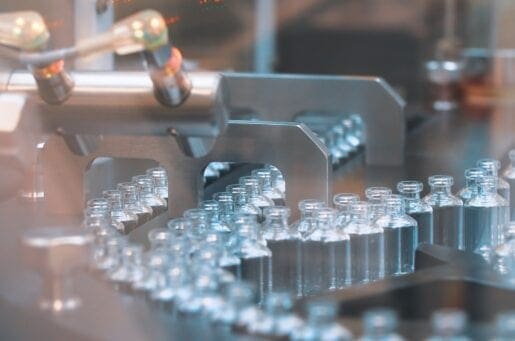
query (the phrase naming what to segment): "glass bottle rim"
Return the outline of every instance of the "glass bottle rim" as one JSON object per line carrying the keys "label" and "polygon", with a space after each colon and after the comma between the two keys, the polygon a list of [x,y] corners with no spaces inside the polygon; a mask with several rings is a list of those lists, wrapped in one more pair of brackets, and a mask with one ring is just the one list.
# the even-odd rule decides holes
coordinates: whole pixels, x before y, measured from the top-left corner
{"label": "glass bottle rim", "polygon": [[449,187],[453,185],[454,183],[454,179],[452,176],[448,175],[433,175],[428,178],[428,182],[431,187]]}
{"label": "glass bottle rim", "polygon": [[358,194],[352,193],[339,193],[333,196],[333,201],[334,205],[346,206],[356,202],[360,200],[360,198]]}
{"label": "glass bottle rim", "polygon": [[421,193],[423,190],[423,184],[421,181],[415,180],[404,180],[406,181],[402,181],[398,182],[397,187],[398,192],[402,194],[412,194]]}

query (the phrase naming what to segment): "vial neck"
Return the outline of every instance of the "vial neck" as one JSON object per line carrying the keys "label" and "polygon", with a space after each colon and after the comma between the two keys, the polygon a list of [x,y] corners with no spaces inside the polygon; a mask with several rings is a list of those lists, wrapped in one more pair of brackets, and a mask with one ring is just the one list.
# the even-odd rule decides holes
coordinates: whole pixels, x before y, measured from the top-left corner
{"label": "vial neck", "polygon": [[288,218],[284,216],[268,216],[266,217],[267,227],[274,230],[283,230],[288,228]]}
{"label": "vial neck", "polygon": [[419,201],[420,199],[420,192],[403,192],[401,193],[405,200],[408,201],[412,202],[415,201]]}
{"label": "vial neck", "polygon": [[451,188],[450,186],[432,186],[431,188],[431,192],[432,194],[443,195],[452,195]]}

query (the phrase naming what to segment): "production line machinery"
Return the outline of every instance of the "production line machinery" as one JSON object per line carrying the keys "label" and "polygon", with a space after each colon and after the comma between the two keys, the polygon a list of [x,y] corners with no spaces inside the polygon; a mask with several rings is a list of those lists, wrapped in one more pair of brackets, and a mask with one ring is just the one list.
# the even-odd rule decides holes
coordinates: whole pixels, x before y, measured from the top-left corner
{"label": "production line machinery", "polygon": [[[282,75],[184,71],[180,51],[170,46],[163,18],[156,11],[144,11],[118,22],[107,32],[65,49],[44,50],[49,36],[39,15],[32,12],[0,14],[0,21],[8,22],[7,31],[14,27],[29,31],[17,40],[0,30],[0,56],[21,63],[28,70],[3,70],[0,76],[0,106],[3,118],[0,129],[1,242],[3,246],[1,293],[6,339],[33,339],[39,337],[51,339],[201,339],[212,331],[197,321],[170,322],[167,316],[143,299],[118,292],[84,270],[72,277],[73,272],[87,265],[89,248],[93,242],[92,235],[72,228],[81,224],[86,202],[138,174],[137,168],[160,165],[167,170],[169,190],[168,211],[137,227],[127,238],[148,246],[147,233],[205,200],[204,170],[214,161],[235,164],[273,165],[279,169],[286,182],[285,205],[294,208],[301,199],[311,198],[330,203],[333,192],[349,188],[357,191],[381,181],[391,186],[399,174],[419,177],[416,146],[406,147],[404,102],[383,80],[371,77]],[[445,250],[429,247],[417,251],[416,273],[404,277],[390,279],[329,294],[333,300],[340,302],[340,316],[352,315],[352,328],[356,328],[356,317],[366,308],[389,305],[400,309],[402,319],[417,309],[416,317],[427,318],[430,311],[446,304],[440,301],[427,311],[398,303],[417,298],[417,289],[431,291],[432,275],[444,293],[449,282],[444,278],[467,262]],[[363,124],[364,150],[342,167],[333,169],[334,154],[315,127],[349,115],[359,115]],[[65,62],[86,54],[113,52],[121,54],[141,52],[146,71],[67,71]],[[468,286],[480,293],[499,290],[491,294],[506,304],[487,315],[513,307],[513,291],[505,288],[496,289],[496,280],[488,270],[480,270],[475,278],[464,270],[463,276],[456,275],[452,283],[455,287]],[[212,332],[212,339],[255,338],[225,330]],[[41,286],[52,304],[36,306]],[[95,170],[95,162],[104,158],[110,159],[106,167]],[[26,265],[40,273],[43,286]],[[413,330],[412,324],[401,322],[401,327]],[[292,209],[292,220],[298,219],[298,212]],[[218,179],[224,188],[229,178]],[[432,172],[424,155],[427,169],[420,173]],[[480,269],[485,265],[472,256]],[[23,328],[24,321],[30,321],[31,327]],[[435,264],[445,265],[432,272]],[[405,164],[405,149],[410,163]],[[496,150],[494,157],[506,152]],[[49,227],[43,230],[32,230],[36,227]]]}

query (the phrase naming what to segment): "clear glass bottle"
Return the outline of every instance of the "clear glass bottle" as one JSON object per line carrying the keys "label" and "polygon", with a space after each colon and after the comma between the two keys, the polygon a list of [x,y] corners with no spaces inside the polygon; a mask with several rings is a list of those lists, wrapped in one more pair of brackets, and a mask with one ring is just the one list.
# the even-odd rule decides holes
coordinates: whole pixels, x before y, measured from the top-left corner
{"label": "clear glass bottle", "polygon": [[163,278],[170,261],[169,256],[163,249],[159,249],[155,250],[151,250],[143,255],[143,264],[144,264],[142,276],[136,279],[132,284],[132,288],[135,293],[146,298],[150,299],[152,293],[157,287],[159,282],[164,280]]}
{"label": "clear glass bottle", "polygon": [[94,265],[95,269],[103,272],[106,277],[119,266],[121,262],[122,256],[122,247],[128,242],[121,236],[107,236],[105,243],[105,252],[102,257],[97,259]]}
{"label": "clear glass bottle", "polygon": [[411,217],[405,213],[404,199],[399,195],[391,195],[385,199],[386,209],[386,214],[376,220],[375,224],[384,230],[384,250],[385,276],[397,276],[407,274],[414,271],[415,259],[415,252],[418,245],[418,226],[416,221]]}
{"label": "clear glass bottle", "polygon": [[261,225],[248,219],[240,221],[236,230],[239,239],[238,248],[236,255],[241,259],[241,279],[245,280],[254,285],[257,291],[258,303],[263,304],[268,287],[270,270],[269,270],[272,254],[271,250],[266,246],[266,242],[262,238],[259,230]]}
{"label": "clear glass bottle", "polygon": [[386,211],[385,198],[392,194],[391,189],[386,187],[370,187],[365,190],[365,196],[369,204],[369,213],[371,221],[374,222],[380,217],[385,214]]}
{"label": "clear glass bottle", "polygon": [[288,224],[288,220],[290,215],[290,208],[283,206],[268,207],[264,209],[265,220],[262,225],[263,238],[266,240],[268,248],[272,251],[270,281],[269,290],[280,291],[295,293],[300,284],[297,282],[300,277],[299,273],[301,270],[298,266],[297,252],[300,242],[301,236],[295,229],[291,229]]}
{"label": "clear glass bottle", "polygon": [[147,237],[150,245],[150,249],[154,251],[160,250],[164,251],[168,251],[171,245],[173,237],[173,232],[166,228],[154,228],[148,232]]}
{"label": "clear glass bottle", "polygon": [[485,170],[486,176],[492,176],[498,178],[497,189],[498,193],[510,203],[510,186],[508,182],[501,177],[499,177],[499,171],[501,167],[500,161],[492,159],[485,158],[477,161],[477,166]]}
{"label": "clear glass bottle", "polygon": [[245,186],[237,184],[233,184],[226,187],[226,191],[232,194],[234,205],[234,213],[249,213],[258,216],[262,213],[260,209],[252,204],[248,203],[248,194],[247,189]]}
{"label": "clear glass bottle", "polygon": [[436,244],[458,249],[463,249],[463,204],[462,200],[452,194],[451,190],[454,180],[452,176],[444,175],[436,175],[429,177],[428,182],[431,189],[431,193],[424,197],[423,201],[432,206],[434,221],[433,232],[434,244]]}
{"label": "clear glass bottle", "polygon": [[452,309],[441,309],[433,313],[431,321],[433,332],[431,336],[425,340],[430,341],[467,341],[471,340],[465,335],[465,329],[467,325],[467,317],[464,311]]}
{"label": "clear glass bottle", "polygon": [[337,313],[338,309],[335,303],[322,300],[318,300],[307,304],[307,320],[304,327],[298,329],[291,334],[291,339],[297,341],[329,340],[336,341],[349,341],[353,339],[353,335],[343,326],[337,322]]}
{"label": "clear glass bottle", "polygon": [[486,176],[486,172],[481,168],[477,167],[475,168],[470,168],[465,171],[464,176],[465,174],[466,183],[465,187],[459,191],[457,195],[463,202],[465,204],[479,193],[479,181],[482,177]]}
{"label": "clear glass bottle", "polygon": [[191,289],[191,275],[188,269],[188,263],[181,259],[172,260],[170,263],[166,265],[164,271],[160,271],[160,276],[157,276],[157,280],[153,289],[150,294],[150,298],[161,310],[170,311],[175,307],[175,302],[181,294],[185,297],[190,295]]}
{"label": "clear glass bottle", "polygon": [[219,251],[219,258],[218,265],[223,269],[231,273],[236,277],[240,272],[241,260],[233,253],[235,249],[228,247],[225,235],[219,232],[207,232],[205,240],[205,245],[208,247],[216,247]]}
{"label": "clear glass bottle", "polygon": [[125,234],[129,233],[135,229],[138,225],[138,216],[134,213],[129,210],[125,209],[123,203],[123,196],[121,191],[117,190],[107,190],[102,192],[103,197],[107,199],[111,206],[111,220],[124,224],[124,232]]}
{"label": "clear glass bottle", "polygon": [[153,212],[152,208],[143,204],[139,201],[139,193],[137,185],[131,182],[125,182],[117,185],[117,189],[121,191],[123,196],[123,204],[125,209],[137,215],[139,224],[144,224],[152,218]]}
{"label": "clear glass bottle", "polygon": [[493,249],[498,245],[502,243],[503,235],[503,230],[508,218],[509,204],[497,191],[497,185],[498,181],[496,177],[486,176],[479,179],[479,189],[478,194],[467,202],[464,206],[464,219],[463,223],[464,249],[470,251],[477,253],[489,261]]}
{"label": "clear glass bottle", "polygon": [[209,215],[208,219],[209,223],[208,229],[211,231],[215,231],[223,233],[231,233],[232,231],[231,227],[225,222],[220,220],[220,207],[219,203],[215,200],[206,200],[199,203],[199,208],[205,210]]}
{"label": "clear glass bottle", "polygon": [[170,219],[167,223],[167,228],[171,231],[175,238],[187,238],[187,234],[192,224],[190,220],[185,218],[173,218],[175,219]]}
{"label": "clear glass bottle", "polygon": [[218,192],[213,195],[213,199],[219,203],[219,217],[220,221],[227,223],[231,223],[230,222],[235,211],[234,201],[232,194],[228,192]]}
{"label": "clear glass bottle", "polygon": [[112,259],[108,247],[109,240],[114,238],[118,242],[117,238],[121,237],[118,233],[109,228],[101,227],[93,229],[93,232],[95,240],[92,250],[89,265],[91,270],[97,275],[103,275],[103,273],[111,268],[112,264]]}
{"label": "clear glass bottle", "polygon": [[359,195],[351,193],[340,193],[333,196],[333,203],[337,211],[337,216],[335,221],[335,225],[339,228],[344,229],[346,225],[350,222],[351,218],[351,209],[352,205],[360,200]]}
{"label": "clear glass bottle", "polygon": [[112,219],[111,214],[112,207],[108,200],[104,198],[96,198],[88,200],[87,204],[87,208],[91,211],[96,211],[101,212],[105,214],[105,218],[109,226],[121,233],[125,232],[125,226],[121,223]]}
{"label": "clear glass bottle", "polygon": [[382,228],[376,225],[371,223],[368,211],[369,207],[369,203],[360,201],[354,204],[351,209],[352,215],[352,219],[345,229],[350,238],[351,256],[352,263],[351,274],[352,283],[366,283],[378,280],[384,278],[384,232]]}
{"label": "clear glass bottle", "polygon": [[515,222],[511,222],[507,224],[504,233],[504,242],[500,245],[495,248],[492,257],[492,265],[495,271],[501,275],[506,282],[511,284],[515,284]]}
{"label": "clear glass bottle", "polygon": [[130,291],[132,284],[141,279],[144,273],[142,264],[143,246],[139,244],[128,243],[122,246],[120,262],[118,266],[107,274],[108,279],[112,282],[118,290],[126,291]]}
{"label": "clear glass bottle", "polygon": [[209,213],[203,209],[199,209],[198,208],[186,210],[183,214],[184,218],[190,221],[190,225],[186,232],[187,237],[191,244],[194,250],[196,250],[201,246],[204,241],[209,229]]}
{"label": "clear glass bottle", "polygon": [[119,233],[124,233],[124,225],[120,223],[114,222],[111,220],[110,211],[103,208],[97,207],[89,207],[84,210],[84,219],[83,224],[85,228],[93,230],[99,228],[108,228]]}
{"label": "clear glass bottle", "polygon": [[261,192],[260,187],[260,183],[259,179],[253,176],[244,176],[239,179],[239,184],[240,184],[246,187],[248,196],[247,202],[257,207],[261,210],[266,207],[274,206],[274,202],[270,199],[264,196]]}
{"label": "clear glass bottle", "polygon": [[277,292],[271,292],[266,299],[265,308],[265,313],[261,315],[261,318],[249,325],[248,329],[250,333],[267,338],[286,338],[298,329],[303,326],[303,321],[291,311],[293,307],[293,301],[289,293]]}
{"label": "clear glass bottle", "polygon": [[421,200],[420,194],[423,189],[423,183],[419,181],[402,181],[397,184],[397,189],[404,199],[406,213],[416,220],[418,228],[418,241],[419,243],[433,244],[433,210],[431,206],[425,202]]}
{"label": "clear glass bottle", "polygon": [[366,311],[363,317],[363,335],[357,340],[362,341],[401,341],[405,340],[402,336],[396,333],[398,320],[397,315],[392,309],[379,308]]}
{"label": "clear glass bottle", "polygon": [[269,169],[271,172],[272,178],[271,176],[272,182],[272,186],[280,191],[284,198],[286,191],[286,185],[285,180],[282,173],[281,172],[278,168],[272,165],[267,164],[264,168]]}
{"label": "clear glass bottle", "polygon": [[292,228],[298,231],[303,239],[306,235],[316,227],[316,222],[315,215],[318,210],[326,206],[324,202],[316,199],[304,199],[299,202],[298,208],[301,214],[300,219],[292,224]]}
{"label": "clear glass bottle", "polygon": [[243,282],[236,282],[229,285],[226,290],[226,308],[211,315],[213,321],[233,325],[235,330],[239,332],[247,331],[248,327],[255,324],[258,321],[262,319],[263,313],[255,304],[255,295],[252,287],[249,283]]}
{"label": "clear glass bottle", "polygon": [[509,200],[510,206],[510,220],[515,222],[515,149],[509,151],[509,155],[510,163],[503,172],[502,175],[503,179],[509,184],[510,188],[510,196]]}
{"label": "clear glass bottle", "polygon": [[259,180],[261,194],[269,199],[273,201],[274,205],[285,205],[284,196],[282,192],[274,187],[273,188],[272,181],[272,175],[270,170],[265,168],[256,169],[251,172],[251,175],[255,177]]}
{"label": "clear glass bottle", "polygon": [[152,208],[154,216],[158,215],[167,211],[167,201],[154,192],[156,192],[154,186],[154,180],[152,177],[145,175],[139,175],[132,177],[132,182],[138,186],[138,194],[140,202],[144,205]]}
{"label": "clear glass bottle", "polygon": [[510,341],[515,340],[515,310],[505,312],[501,313],[496,316],[495,325],[495,335],[491,341]]}
{"label": "clear glass bottle", "polygon": [[168,202],[169,195],[168,182],[168,178],[166,170],[164,167],[156,167],[147,169],[146,174],[152,177],[154,181],[154,192],[160,197]]}
{"label": "clear glass bottle", "polygon": [[333,290],[346,285],[350,284],[351,255],[350,246],[350,242],[348,234],[343,231],[338,230],[334,224],[336,216],[336,211],[332,208],[325,207],[318,210],[315,215],[316,223],[316,227],[308,233],[302,242],[302,251],[304,256],[302,266],[304,295],[311,295],[317,294],[327,290]]}

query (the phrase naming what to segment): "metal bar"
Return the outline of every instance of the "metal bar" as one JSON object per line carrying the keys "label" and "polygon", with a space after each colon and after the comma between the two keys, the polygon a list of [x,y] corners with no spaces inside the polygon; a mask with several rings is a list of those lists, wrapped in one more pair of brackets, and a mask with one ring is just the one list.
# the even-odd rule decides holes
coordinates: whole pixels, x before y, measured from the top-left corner
{"label": "metal bar", "polygon": [[[105,136],[96,150],[87,156],[79,156],[71,153],[63,139],[56,135],[49,138],[42,153],[45,187],[45,196],[47,205],[52,211],[67,214],[76,214],[82,211],[88,193],[84,186],[84,173],[97,157],[153,159],[168,170],[169,176],[169,213],[173,216],[181,215],[184,210],[195,207],[202,196],[203,187],[202,176],[205,167],[212,161],[268,163],[278,167],[282,172],[287,182],[286,195],[286,204],[294,208],[299,200],[310,197],[328,202],[331,192],[331,168],[329,154],[324,145],[303,124],[291,123],[230,121],[226,133],[217,139],[212,151],[204,157],[195,159],[184,155],[170,137],[156,136]],[[297,218],[298,212],[294,211],[293,218]]]}
{"label": "metal bar", "polygon": [[263,120],[284,122],[293,121],[296,116],[306,111],[356,114],[360,114],[365,123],[366,135],[366,163],[372,165],[399,165],[403,163],[404,155],[405,127],[404,111],[405,102],[386,82],[379,78],[371,77],[337,76],[281,75],[274,74],[268,75],[262,75],[239,73],[224,73],[224,79],[227,83],[231,112],[250,113]]}

